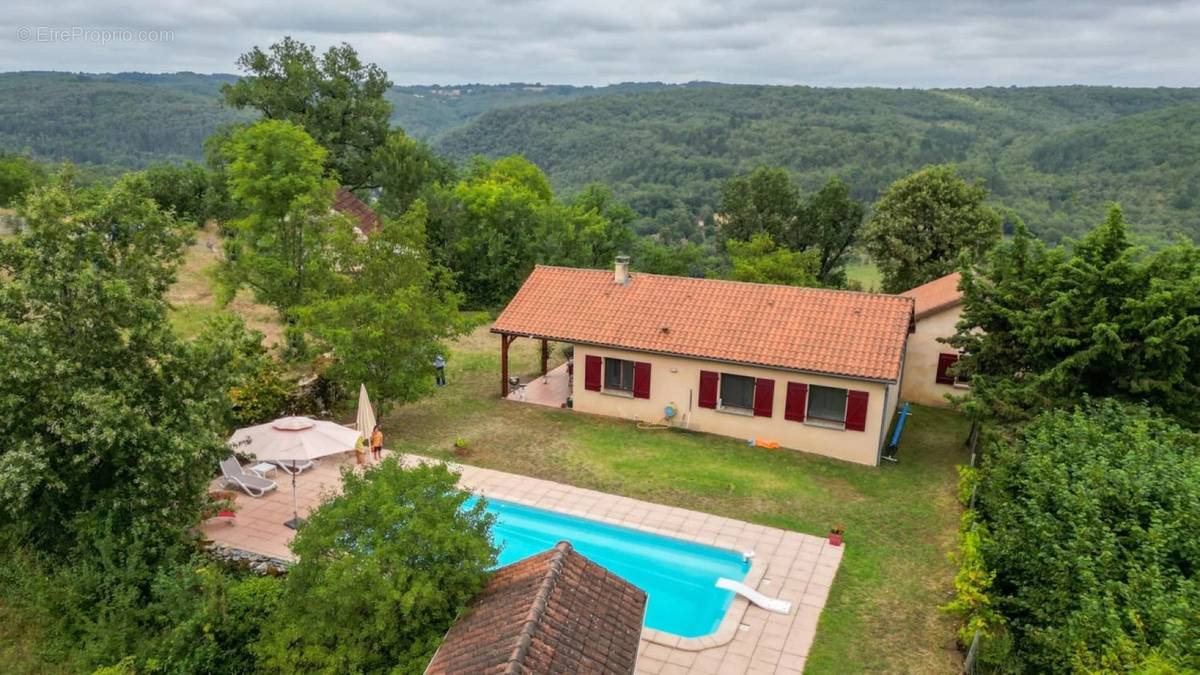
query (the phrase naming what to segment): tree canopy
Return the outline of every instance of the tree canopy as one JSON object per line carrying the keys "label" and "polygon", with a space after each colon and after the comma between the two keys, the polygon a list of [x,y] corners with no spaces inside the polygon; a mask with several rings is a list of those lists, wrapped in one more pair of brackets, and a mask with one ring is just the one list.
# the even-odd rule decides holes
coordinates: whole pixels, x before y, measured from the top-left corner
{"label": "tree canopy", "polygon": [[483,587],[497,556],[488,534],[494,518],[486,512],[482,500],[468,505],[469,494],[457,489],[457,476],[441,465],[404,469],[393,457],[359,475],[350,466],[342,471],[342,493],[321,505],[298,532],[291,546],[299,560],[287,575],[277,617],[268,624],[258,651],[265,669],[281,672],[421,672],[463,606]]}
{"label": "tree canopy", "polygon": [[804,243],[800,234],[797,220],[800,195],[786,169],[761,166],[747,175],[730,178],[722,188],[721,212],[718,221],[723,239],[748,241],[757,234],[766,234],[777,244],[793,249],[802,247]]}
{"label": "tree canopy", "polygon": [[731,264],[729,278],[734,280],[760,283],[810,287],[818,285],[817,275],[820,261],[816,251],[797,252],[777,245],[767,233],[758,233],[746,242],[731,240],[726,244]]}
{"label": "tree canopy", "polygon": [[469,308],[497,307],[510,299],[537,263],[592,267],[607,266],[616,254],[633,245],[633,235],[627,224],[630,217],[628,208],[612,199],[610,192],[594,185],[567,204],[557,200],[543,171],[522,157],[514,156],[492,161],[477,158],[457,185],[442,187],[431,196],[429,239],[431,249],[452,272]]}
{"label": "tree canopy", "polygon": [[1013,237],[984,256],[977,267],[965,269],[963,279],[964,308],[957,334],[948,342],[963,353],[958,368],[972,379],[968,408],[978,414],[1006,421],[1026,419],[1042,409],[1074,405],[1085,395],[1148,402],[1190,426],[1200,425],[1200,413],[1194,404],[1200,397],[1200,251],[1192,244],[1181,244],[1148,254],[1132,245],[1120,207],[1113,206],[1104,222],[1073,244],[1049,248],[1019,224]]}
{"label": "tree canopy", "polygon": [[380,231],[361,238],[345,223],[328,237],[331,274],[324,294],[298,309],[299,327],[315,340],[319,351],[332,353],[333,359],[325,374],[352,392],[360,382],[367,385],[379,405],[412,401],[432,391],[431,365],[436,355],[448,351],[443,341],[462,333],[468,326],[458,310],[459,297],[453,290],[449,272],[430,259],[425,240],[427,209],[419,199],[397,220],[385,220]]}
{"label": "tree canopy", "polygon": [[[989,447],[979,483],[978,508],[984,532],[979,549],[995,575],[990,593],[993,606],[1004,616],[1017,658],[1027,672],[1184,672],[1200,668],[1200,625],[1195,616],[1200,603],[1200,580],[1195,563],[1200,559],[1200,437],[1142,408],[1109,400],[1085,405],[1081,409],[1044,411],[1011,440],[999,440]],[[1159,669],[1137,670],[1157,662]]]}
{"label": "tree canopy", "polygon": [[881,273],[883,290],[890,293],[902,292],[953,272],[963,251],[980,255],[1000,239],[1002,218],[998,211],[986,203],[987,191],[982,185],[965,181],[950,164],[927,167],[892,184],[875,205],[863,235],[866,249]]}
{"label": "tree canopy", "polygon": [[[820,190],[808,197],[802,196],[785,168],[759,167],[748,175],[731,178],[723,187],[721,212],[715,218],[722,238],[732,259],[731,241],[749,242],[763,235],[773,243],[764,250],[761,240],[756,246],[736,245],[743,267],[754,250],[763,253],[774,249],[777,260],[765,265],[777,265],[779,256],[812,251],[816,268],[801,273],[793,279],[807,279],[806,285],[843,286],[846,280],[844,266],[851,247],[856,242],[865,210],[862,204],[852,198],[847,185],[835,176],[830,178]],[[740,263],[730,260],[736,266]]]}
{"label": "tree canopy", "polygon": [[27,225],[17,237],[0,243],[0,366],[4,373],[0,400],[0,525],[46,551],[63,551],[109,538],[156,547],[178,543],[199,517],[204,492],[216,461],[227,454],[220,432],[229,415],[228,391],[236,374],[237,341],[216,338],[182,342],[171,333],[164,294],[173,281],[189,231],[153,202],[145,176],[122,177],[109,191],[82,194],[58,184],[33,191],[21,210]]}
{"label": "tree canopy", "polygon": [[45,172],[39,164],[27,157],[16,155],[10,155],[0,154],[0,207],[7,207],[15,205],[22,196],[28,191],[45,180]]}
{"label": "tree canopy", "polygon": [[386,146],[390,130],[391,105],[383,96],[392,85],[384,71],[374,64],[364,64],[351,46],[345,43],[331,47],[320,56],[314,48],[288,36],[263,51],[257,47],[239,57],[238,66],[246,74],[240,80],[222,85],[221,90],[226,102],[234,108],[256,108],[265,119],[288,121],[300,126],[328,152],[324,159],[332,175],[351,188],[374,186],[377,175],[371,159],[378,149]]}
{"label": "tree canopy", "polygon": [[227,224],[225,278],[232,287],[249,286],[259,301],[276,309],[291,322],[293,309],[309,300],[329,275],[325,244],[333,219],[329,212],[336,184],[322,173],[326,152],[300,127],[285,121],[267,120],[239,130],[222,146],[230,195],[239,212],[239,216]]}

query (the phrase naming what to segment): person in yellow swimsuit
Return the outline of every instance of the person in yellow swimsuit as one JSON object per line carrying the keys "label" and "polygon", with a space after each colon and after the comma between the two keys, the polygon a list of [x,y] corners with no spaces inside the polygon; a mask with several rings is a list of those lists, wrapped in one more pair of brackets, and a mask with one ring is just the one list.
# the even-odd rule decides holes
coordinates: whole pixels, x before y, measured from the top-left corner
{"label": "person in yellow swimsuit", "polygon": [[371,438],[371,448],[372,458],[377,462],[382,461],[383,439],[383,434],[378,424],[374,428]]}

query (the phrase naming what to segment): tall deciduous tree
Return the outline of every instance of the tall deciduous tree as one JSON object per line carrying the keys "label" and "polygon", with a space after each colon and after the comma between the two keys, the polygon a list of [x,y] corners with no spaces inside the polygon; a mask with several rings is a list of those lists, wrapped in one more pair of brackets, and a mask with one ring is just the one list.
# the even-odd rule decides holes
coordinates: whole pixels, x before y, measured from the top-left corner
{"label": "tall deciduous tree", "polygon": [[802,248],[804,244],[799,236],[797,225],[800,197],[786,169],[763,166],[755,169],[749,175],[732,177],[723,185],[721,211],[718,221],[722,240],[748,241],[757,234],[766,233],[776,244],[795,249]]}
{"label": "tall deciduous tree", "polygon": [[225,279],[234,287],[244,285],[251,288],[259,301],[276,308],[289,323],[294,320],[293,309],[310,300],[329,274],[325,243],[334,218],[330,212],[335,183],[324,176],[323,168],[326,152],[300,127],[286,121],[268,120],[237,131],[221,149],[228,163],[225,168],[230,194],[242,214],[228,224],[229,235],[226,240]]}
{"label": "tall deciduous tree", "polygon": [[373,183],[380,188],[379,198],[374,206],[383,214],[395,217],[400,215],[432,185],[445,184],[453,181],[456,169],[451,162],[434,154],[428,145],[416,139],[407,136],[397,128],[389,133],[385,142],[372,156],[371,160],[374,173]]}
{"label": "tall deciduous tree", "polygon": [[805,243],[804,250],[815,250],[819,259],[815,277],[819,283],[828,287],[844,287],[846,283],[845,265],[850,250],[858,238],[863,222],[865,211],[863,204],[852,197],[846,184],[835,176],[830,178],[821,189],[804,200],[801,205],[799,219],[802,232],[800,237]]}
{"label": "tall deciduous tree", "polygon": [[430,261],[424,236],[428,210],[419,199],[398,220],[386,220],[381,230],[362,239],[345,223],[329,241],[335,272],[323,297],[298,309],[299,326],[334,356],[326,374],[351,392],[360,383],[365,383],[380,405],[414,400],[432,391],[432,363],[436,354],[447,352],[443,341],[464,332],[468,326],[458,312],[459,296],[453,292],[449,272]]}
{"label": "tall deciduous tree", "polygon": [[948,341],[965,354],[957,367],[971,378],[972,389],[968,407],[976,413],[1005,420],[1022,419],[1043,409],[1075,404],[1083,395],[1110,396],[1149,402],[1194,427],[1200,424],[1200,331],[1200,248],[1185,243],[1146,255],[1131,245],[1120,208],[1114,206],[1105,221],[1073,246],[1048,248],[1019,224],[1011,241],[1000,244],[963,277],[964,309],[956,335]]}
{"label": "tall deciduous tree", "polygon": [[610,266],[617,255],[630,253],[635,237],[630,224],[637,216],[628,206],[615,200],[610,190],[603,185],[591,184],[568,204],[548,208],[546,212],[546,237],[542,240],[543,248],[542,260],[559,264],[593,268]]}
{"label": "tall deciduous tree", "polygon": [[344,184],[352,188],[376,186],[379,175],[371,158],[387,143],[392,106],[383,96],[392,85],[385,72],[374,64],[364,64],[351,46],[345,43],[331,47],[322,55],[317,54],[315,48],[286,36],[265,52],[257,47],[239,57],[237,64],[246,76],[221,88],[226,102],[235,108],[255,108],[267,119],[289,121],[304,128],[328,153],[324,159],[330,170]]}
{"label": "tall deciduous tree", "polygon": [[470,495],[456,488],[457,476],[441,465],[403,469],[393,458],[361,474],[348,469],[342,472],[342,492],[315,511],[290,545],[300,561],[289,570],[277,617],[266,626],[258,651],[264,669],[274,672],[421,672],[461,609],[484,585],[497,556],[488,535],[493,519],[484,509],[483,501],[467,506]]}
{"label": "tall deciduous tree", "polygon": [[468,305],[472,307],[494,307],[502,304],[510,298],[539,260],[539,249],[546,211],[553,205],[549,183],[536,167],[519,156],[494,161],[477,161],[466,178],[447,190],[444,198],[438,200],[439,208],[430,232],[432,249],[444,256],[446,266],[452,270]]}
{"label": "tall deciduous tree", "polygon": [[229,396],[238,340],[214,337],[183,343],[170,331],[164,294],[174,279],[190,229],[157,208],[144,175],[131,175],[85,199],[69,188],[56,185],[31,192],[23,211],[27,227],[15,238],[0,242],[0,426],[0,527],[46,553],[63,554],[107,541],[107,564],[121,567],[127,556],[148,560],[182,541],[186,530],[198,521],[206,488],[218,459],[228,453],[218,432],[229,415]]}
{"label": "tall deciduous tree", "polygon": [[538,167],[518,155],[495,160],[475,159],[463,180],[431,195],[430,248],[454,274],[469,307],[492,307],[507,302],[537,263],[585,266],[607,266],[615,255],[633,244],[628,208],[615,202],[606,190],[594,186],[567,205],[555,199],[548,179]]}
{"label": "tall deciduous tree", "polygon": [[760,167],[747,176],[735,177],[727,181],[723,189],[722,211],[718,220],[723,241],[735,240],[746,242],[761,234],[767,235],[776,246],[796,252],[815,251],[818,264],[812,284],[837,287],[846,285],[844,268],[848,252],[857,239],[865,211],[863,205],[851,197],[848,186],[835,176],[830,178],[820,190],[807,198],[802,197],[784,168]]}
{"label": "tall deciduous tree", "polygon": [[883,291],[891,293],[901,292],[953,272],[963,251],[980,256],[1001,237],[1002,218],[1000,213],[986,203],[987,191],[982,185],[970,183],[960,177],[952,164],[927,167],[892,184],[876,204],[864,231],[866,249],[881,272]]}

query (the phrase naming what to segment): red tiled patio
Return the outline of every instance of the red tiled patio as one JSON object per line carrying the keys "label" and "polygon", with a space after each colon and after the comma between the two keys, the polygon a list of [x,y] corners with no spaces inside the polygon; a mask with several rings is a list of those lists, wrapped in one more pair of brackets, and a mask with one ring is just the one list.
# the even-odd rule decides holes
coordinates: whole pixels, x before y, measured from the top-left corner
{"label": "red tiled patio", "polygon": [[558,408],[563,407],[571,393],[569,369],[569,364],[565,363],[545,374],[521,383],[506,396],[508,400],[524,402]]}

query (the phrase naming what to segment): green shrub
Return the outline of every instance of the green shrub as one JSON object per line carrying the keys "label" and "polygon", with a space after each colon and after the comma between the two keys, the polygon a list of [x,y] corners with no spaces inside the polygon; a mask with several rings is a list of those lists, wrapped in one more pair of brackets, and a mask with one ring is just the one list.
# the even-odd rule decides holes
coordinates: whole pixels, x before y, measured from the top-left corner
{"label": "green shrub", "polygon": [[180,568],[177,576],[164,580],[156,599],[165,631],[161,638],[152,642],[150,652],[145,660],[147,672],[176,674],[201,673],[212,675],[255,672],[256,659],[250,647],[258,640],[263,623],[277,608],[282,590],[282,582],[278,577],[250,574],[235,576],[218,567],[207,565],[194,568]]}
{"label": "green shrub", "polygon": [[264,363],[257,373],[248,377],[240,384],[231,388],[230,393],[234,408],[234,422],[240,427],[263,423],[282,416],[288,408],[289,402],[295,394],[294,389],[281,374],[277,365],[273,363]]}
{"label": "green shrub", "polygon": [[480,501],[467,509],[468,494],[457,489],[457,476],[441,465],[404,469],[393,458],[358,475],[349,467],[342,472],[343,493],[322,505],[299,531],[291,547],[300,559],[284,580],[284,595],[257,648],[263,669],[276,672],[421,672],[461,608],[482,588],[497,557],[488,535],[493,520]]}
{"label": "green shrub", "polygon": [[1070,411],[1059,410],[1042,413],[1012,439],[991,443],[982,474],[977,504],[987,534],[972,544],[995,573],[989,597],[1012,634],[1015,654],[1029,672],[1146,670],[1151,673],[1163,663],[1184,671],[1200,668],[1200,437],[1142,407],[1105,401]]}
{"label": "green shrub", "polygon": [[969,644],[977,632],[989,636],[1004,622],[993,607],[989,592],[996,574],[988,570],[981,552],[982,545],[987,535],[986,528],[975,520],[975,511],[967,510],[962,516],[956,551],[951,554],[951,559],[957,563],[958,570],[955,576],[955,597],[941,609],[960,615],[963,620],[958,633],[960,644]]}

